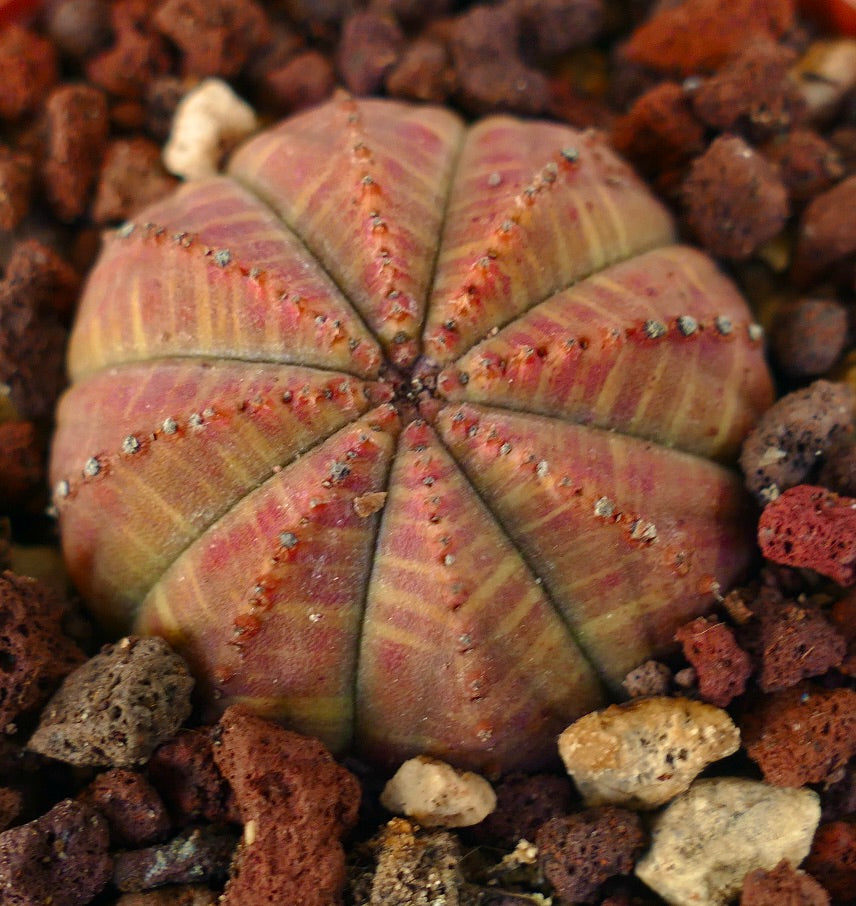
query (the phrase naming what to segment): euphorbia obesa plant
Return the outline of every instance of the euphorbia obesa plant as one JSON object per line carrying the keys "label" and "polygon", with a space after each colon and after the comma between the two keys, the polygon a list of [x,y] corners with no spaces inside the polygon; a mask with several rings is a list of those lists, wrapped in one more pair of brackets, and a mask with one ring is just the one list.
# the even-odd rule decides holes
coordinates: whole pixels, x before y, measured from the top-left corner
{"label": "euphorbia obesa plant", "polygon": [[705,255],[676,243],[667,212],[595,135],[552,124],[493,117],[468,128],[450,111],[386,101],[337,99],[258,135],[233,156],[226,176],[190,183],[111,235],[88,282],[69,349],[73,385],[60,405],[52,468],[67,563],[82,593],[106,625],[165,636],[188,657],[212,711],[236,699],[330,743],[388,763],[425,751],[486,771],[536,766],[553,757],[555,736],[568,721],[604,701],[630,668],[670,643],[676,626],[704,609],[744,569],[752,548],[738,480],[724,465],[772,394],[757,328],[737,291]]}

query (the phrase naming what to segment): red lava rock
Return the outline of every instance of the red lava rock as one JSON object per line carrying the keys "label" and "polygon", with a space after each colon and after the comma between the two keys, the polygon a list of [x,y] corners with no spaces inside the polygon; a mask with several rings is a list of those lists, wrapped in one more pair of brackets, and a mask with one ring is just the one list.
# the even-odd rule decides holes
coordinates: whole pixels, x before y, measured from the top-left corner
{"label": "red lava rock", "polygon": [[153,24],[178,47],[183,55],[183,70],[186,75],[232,77],[239,73],[253,53],[269,36],[269,23],[264,9],[252,0],[165,0],[158,7],[153,16]]}
{"label": "red lava rock", "polygon": [[16,119],[34,112],[42,102],[57,79],[57,64],[55,51],[51,42],[29,30],[14,24],[4,26],[0,25],[0,104],[0,119]]}
{"label": "red lava rock", "polygon": [[445,45],[428,37],[414,41],[405,49],[397,63],[389,72],[386,78],[386,89],[391,96],[438,103],[444,103],[455,87],[455,76]]}
{"label": "red lava rock", "polygon": [[819,380],[781,398],[763,414],[743,444],[740,461],[747,488],[761,504],[774,499],[783,491],[805,481],[826,452],[831,449],[852,430],[853,391],[845,384]]}
{"label": "red lava rock", "polygon": [[742,139],[733,135],[723,135],[713,141],[705,153],[694,160],[681,190],[687,223],[702,245],[715,255],[736,260],[746,259],[762,244],[775,236],[785,224],[789,213],[787,192],[775,169]]}
{"label": "red lava rock", "polygon": [[831,620],[840,634],[844,637],[847,645],[847,653],[840,667],[841,671],[852,676],[856,676],[856,589],[853,589],[834,603],[830,614]]}
{"label": "red lava rock", "polygon": [[497,800],[496,809],[471,830],[471,835],[479,842],[512,850],[521,839],[534,843],[538,829],[550,819],[565,816],[571,811],[574,795],[571,783],[567,777],[545,774],[526,775],[520,774],[505,777],[495,785]]}
{"label": "red lava rock", "polygon": [[636,100],[630,110],[616,121],[612,133],[612,144],[644,172],[650,174],[681,167],[704,149],[704,128],[694,114],[688,98],[682,86],[673,82],[664,82],[647,91]]}
{"label": "red lava rock", "polygon": [[57,217],[65,221],[72,221],[83,213],[88,202],[90,189],[97,176],[99,163],[106,145],[109,127],[106,99],[102,92],[90,85],[64,85],[53,91],[46,104],[47,124],[47,150],[42,172],[47,197]]}
{"label": "red lava rock", "polygon": [[233,789],[244,824],[244,837],[232,865],[231,874],[221,901],[224,906],[250,906],[298,902],[305,906],[328,906],[339,902],[345,879],[345,856],[339,839],[356,821],[361,789],[355,777],[337,763],[319,741],[292,732],[256,716],[241,706],[230,706],[219,722],[220,736],[215,749],[215,761]]}
{"label": "red lava rock", "polygon": [[678,4],[661,4],[657,12],[634,31],[623,49],[623,55],[633,62],[668,73],[685,76],[699,72],[715,70],[739,49],[763,38],[777,39],[793,27],[795,15],[795,0],[686,0]]}
{"label": "red lava rock", "polygon": [[367,95],[377,92],[381,87],[387,74],[398,61],[404,45],[404,35],[393,18],[370,10],[353,13],[344,23],[337,56],[337,65],[345,85],[354,95]]}
{"label": "red lava rock", "polygon": [[90,806],[69,800],[63,800],[37,820],[0,833],[0,893],[4,906],[32,906],[49,903],[53,906],[83,906],[105,887],[111,876],[112,862],[108,853],[109,835],[106,821]]}
{"label": "red lava rock", "polygon": [[760,518],[758,532],[759,545],[764,556],[778,563],[812,569],[844,586],[856,583],[856,498],[846,497],[813,485],[799,485],[789,489],[766,507]]}
{"label": "red lava rock", "polygon": [[795,869],[787,860],[783,860],[772,870],[756,869],[745,876],[739,906],[829,906],[829,896],[822,886],[810,875]]}
{"label": "red lava rock", "polygon": [[542,73],[526,66],[518,56],[518,43],[520,39],[520,22],[516,11],[510,4],[494,7],[478,5],[456,18],[449,36],[449,47],[456,73],[459,101],[470,113],[479,114],[501,110],[537,114],[547,109],[550,101],[549,81]]}
{"label": "red lava rock", "polygon": [[335,72],[328,58],[316,50],[307,50],[294,56],[285,64],[264,74],[262,92],[267,102],[279,112],[291,112],[313,106],[324,100],[332,93],[336,79]]}
{"label": "red lava rock", "polygon": [[23,798],[20,791],[9,787],[0,787],[0,831],[5,830],[13,823],[20,813],[23,802]]}
{"label": "red lava rock", "polygon": [[604,24],[604,5],[602,0],[519,0],[517,7],[519,11],[525,46],[538,57],[554,57],[591,42],[598,36]]}
{"label": "red lava rock", "polygon": [[852,215],[856,202],[856,176],[851,176],[830,189],[814,197],[803,213],[800,221],[792,269],[792,278],[800,285],[808,284],[825,274],[835,265],[856,253],[856,219]]}
{"label": "red lava rock", "polygon": [[117,4],[113,9],[115,41],[111,47],[88,60],[85,67],[87,78],[92,82],[114,96],[133,99],[140,99],[152,80],[168,71],[170,62],[163,39],[152,31],[138,27],[127,7]]}
{"label": "red lava rock", "polygon": [[92,216],[96,223],[104,224],[126,220],[146,205],[164,196],[177,186],[178,181],[167,173],[161,162],[161,148],[154,142],[141,136],[127,139],[115,139],[108,147],[103,164],[92,210]]}
{"label": "red lava rock", "polygon": [[0,230],[10,231],[15,229],[25,217],[29,209],[32,179],[33,162],[30,155],[14,151],[8,147],[0,145]]}
{"label": "red lava rock", "polygon": [[737,696],[743,693],[752,670],[751,657],[737,643],[731,630],[726,624],[713,619],[700,617],[679,628],[675,639],[681,643],[685,656],[696,672],[700,694],[703,699],[723,709]]}
{"label": "red lava rock", "polygon": [[18,507],[24,504],[41,486],[44,476],[44,449],[32,422],[0,422],[0,497],[8,507]]}
{"label": "red lava rock", "polygon": [[[227,875],[229,863],[238,841],[238,834],[235,830],[215,827],[190,828],[167,843],[119,853],[115,857],[112,883],[121,891],[141,891],[173,883],[180,884],[197,881],[221,883]],[[251,898],[242,902],[247,906],[256,901]]]}
{"label": "red lava rock", "polygon": [[13,279],[7,274],[7,278],[0,282],[0,380],[9,386],[11,402],[22,419],[38,421],[49,417],[60,390],[65,384],[65,355],[66,331],[53,312],[45,311],[41,295],[29,280]]}
{"label": "red lava rock", "polygon": [[575,903],[593,902],[600,886],[611,877],[631,872],[647,841],[639,816],[632,811],[606,806],[563,817],[552,818],[539,829],[536,839],[541,870],[562,899]]}
{"label": "red lava rock", "polygon": [[528,115],[537,115],[547,110],[550,104],[550,93],[549,82],[541,72],[527,67],[515,58],[504,62],[485,62],[463,69],[456,67],[459,102],[470,112],[476,115],[496,111],[510,111]]}
{"label": "red lava rock", "polygon": [[82,281],[76,270],[52,249],[33,238],[15,242],[6,269],[6,282],[18,291],[27,293],[34,305],[42,309],[52,309],[60,316],[68,315],[76,301]]}
{"label": "red lava rock", "polygon": [[140,847],[165,839],[171,829],[170,820],[162,800],[150,782],[139,772],[118,768],[102,773],[86,788],[78,799],[93,806],[106,818],[110,829],[112,847]]}
{"label": "red lava rock", "polygon": [[21,577],[7,571],[0,575],[0,662],[4,666],[0,673],[0,729],[14,722],[20,715],[42,704],[65,676],[85,659],[84,654],[65,633],[62,626],[65,606],[44,584],[34,579]]}
{"label": "red lava rock", "polygon": [[693,109],[701,121],[720,131],[738,131],[756,139],[786,130],[800,119],[803,106],[802,97],[788,72],[797,55],[791,48],[765,40],[747,44],[715,74],[702,82],[692,97]]}
{"label": "red lava rock", "polygon": [[810,852],[804,863],[804,868],[822,884],[836,902],[844,904],[852,902],[853,892],[856,887],[856,823],[841,821],[835,821],[820,826],[815,834]]}
{"label": "red lava rock", "polygon": [[817,688],[806,683],[761,697],[739,722],[743,745],[750,758],[758,764],[766,782],[778,786],[799,787],[808,783],[821,783],[830,779],[856,754],[856,690],[846,688],[830,689]]}
{"label": "red lava rock", "polygon": [[807,201],[817,194],[828,189],[846,173],[838,150],[815,131],[803,128],[790,130],[778,136],[763,148],[763,154],[776,165],[792,199],[799,201]]}
{"label": "red lava rock", "polygon": [[101,652],[71,673],[42,711],[40,723],[28,744],[29,749],[52,758],[78,765],[132,766],[146,761],[159,743],[172,736],[190,714],[190,691],[193,684],[184,661],[172,652],[163,640],[156,638],[137,639],[130,637],[102,648]]}
{"label": "red lava rock", "polygon": [[48,33],[61,52],[72,57],[80,59],[93,55],[106,46],[111,39],[110,6],[106,0],[60,0],[47,6],[46,15],[46,25]]}
{"label": "red lava rock", "polygon": [[817,608],[781,599],[778,595],[763,592],[753,606],[759,617],[758,657],[760,664],[758,683],[761,689],[767,692],[788,688],[807,678],[821,675],[840,664],[845,656],[846,641],[834,624]]}
{"label": "red lava rock", "polygon": [[232,792],[214,762],[213,747],[210,733],[204,730],[184,729],[156,749],[146,766],[148,776],[169,807],[175,821],[180,825],[203,820],[215,823],[240,821]]}
{"label": "red lava rock", "polygon": [[816,298],[806,297],[782,308],[777,314],[771,333],[772,350],[782,370],[791,377],[802,378],[815,377],[829,370],[842,353],[847,340],[848,310],[834,298]]}

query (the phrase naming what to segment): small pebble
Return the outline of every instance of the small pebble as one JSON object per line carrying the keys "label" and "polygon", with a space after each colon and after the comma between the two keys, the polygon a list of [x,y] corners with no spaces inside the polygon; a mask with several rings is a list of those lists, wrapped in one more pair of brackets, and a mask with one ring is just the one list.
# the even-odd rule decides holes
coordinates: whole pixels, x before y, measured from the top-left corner
{"label": "small pebble", "polygon": [[190,694],[193,683],[185,663],[163,640],[156,638],[139,639],[130,637],[104,647],[100,653],[83,664],[70,674],[42,711],[39,725],[28,744],[30,750],[75,765],[130,767],[146,761],[158,744],[174,735],[191,711]]}
{"label": "small pebble", "polygon": [[224,155],[257,128],[257,120],[252,108],[237,96],[229,85],[219,79],[209,77],[183,97],[176,108],[171,133],[163,152],[164,165],[169,172],[186,179],[200,178],[216,174]]}
{"label": "small pebble", "polygon": [[393,777],[388,781],[381,795],[381,803],[388,811],[411,817],[423,826],[463,827],[477,824],[496,808],[496,794],[487,780],[472,772],[463,772],[442,761],[426,756],[418,756],[404,762]]}
{"label": "small pebble", "polygon": [[559,754],[588,806],[610,804],[647,809],[661,805],[687,789],[695,777],[709,764],[735,752],[740,744],[739,732],[726,712],[711,705],[682,698],[655,697],[638,699],[585,715],[565,730],[559,738]]}
{"label": "small pebble", "polygon": [[808,853],[820,816],[819,796],[812,790],[775,788],[759,781],[732,777],[699,780],[654,818],[652,826],[652,846],[636,865],[636,875],[672,906],[725,906],[739,895],[746,874],[757,869],[774,869],[784,858],[797,866]]}

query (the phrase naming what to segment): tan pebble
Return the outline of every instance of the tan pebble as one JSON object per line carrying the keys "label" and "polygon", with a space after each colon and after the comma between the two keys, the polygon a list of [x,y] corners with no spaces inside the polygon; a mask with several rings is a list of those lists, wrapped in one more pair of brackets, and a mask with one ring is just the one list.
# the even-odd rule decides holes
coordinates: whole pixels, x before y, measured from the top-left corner
{"label": "tan pebble", "polygon": [[823,122],[836,112],[849,91],[856,87],[856,39],[843,37],[827,40],[813,41],[792,71],[806,106],[806,110],[810,123]]}
{"label": "tan pebble", "polygon": [[496,796],[489,782],[476,773],[459,771],[445,762],[426,756],[418,756],[403,763],[399,769],[386,785],[380,799],[382,805],[392,813],[406,815],[424,826],[462,827],[477,824],[496,808]]}
{"label": "tan pebble", "polygon": [[257,129],[258,125],[254,111],[220,79],[210,78],[203,81],[180,101],[174,115],[170,137],[163,151],[164,167],[174,175],[189,179],[201,178],[215,174],[225,153],[236,146],[240,141]]}
{"label": "tan pebble", "polygon": [[726,777],[698,780],[687,792],[677,798],[653,821],[651,848],[636,865],[636,875],[668,903],[677,906],[724,906],[738,896],[746,873],[760,868],[770,870],[785,858],[795,867],[807,856],[820,816],[819,796],[813,790],[780,788],[750,779]]}
{"label": "tan pebble", "polygon": [[567,769],[588,806],[611,804],[639,808],[655,808],[685,791],[698,774],[709,764],[736,752],[740,742],[739,730],[725,711],[712,705],[683,698],[651,697],[611,706],[586,715],[567,728],[559,737],[559,751]]}

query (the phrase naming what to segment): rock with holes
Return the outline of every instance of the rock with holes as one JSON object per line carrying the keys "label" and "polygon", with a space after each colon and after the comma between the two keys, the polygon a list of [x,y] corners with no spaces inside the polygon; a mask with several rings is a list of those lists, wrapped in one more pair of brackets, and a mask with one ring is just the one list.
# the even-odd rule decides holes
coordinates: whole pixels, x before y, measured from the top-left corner
{"label": "rock with holes", "polygon": [[569,721],[604,702],[630,669],[668,646],[676,628],[708,607],[717,589],[734,583],[752,556],[739,482],[726,466],[772,395],[757,328],[736,289],[704,254],[676,243],[672,220],[631,171],[592,133],[501,116],[467,127],[450,111],[392,101],[337,98],[256,136],[234,154],[225,174],[192,182],[108,236],[84,294],[70,346],[71,387],[60,405],[51,472],[69,571],[107,626],[166,636],[189,660],[213,713],[240,699],[341,751],[350,746],[389,767],[422,752],[483,772],[536,766],[555,758],[555,737]]}
{"label": "rock with holes", "polygon": [[734,753],[741,743],[739,730],[725,711],[709,704],[682,698],[653,697],[638,699],[585,715],[565,730],[559,738],[559,750],[563,761],[588,806],[620,805],[636,808],[653,808],[661,805],[687,789],[698,774],[709,764]]}
{"label": "rock with holes", "polygon": [[190,695],[193,684],[185,663],[162,639],[129,637],[102,648],[101,652],[73,671],[43,709],[38,727],[30,739],[28,748],[43,755],[75,765],[130,767],[145,762],[159,744],[174,735],[191,712]]}

